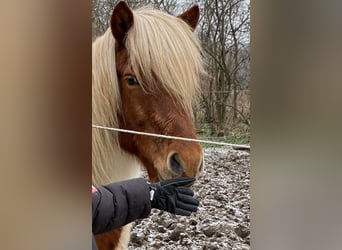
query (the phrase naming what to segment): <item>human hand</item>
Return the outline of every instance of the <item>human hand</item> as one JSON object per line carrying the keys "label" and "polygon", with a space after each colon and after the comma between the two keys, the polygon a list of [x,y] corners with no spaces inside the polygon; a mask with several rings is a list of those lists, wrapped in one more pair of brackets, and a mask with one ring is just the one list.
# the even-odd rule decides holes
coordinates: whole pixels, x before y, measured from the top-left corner
{"label": "human hand", "polygon": [[196,178],[180,177],[178,178],[170,179],[155,183],[150,183],[151,201],[151,207],[155,208],[179,215],[183,215],[188,216],[193,212],[197,211],[199,203],[197,199],[194,198],[194,192],[190,189],[186,187],[194,182]]}

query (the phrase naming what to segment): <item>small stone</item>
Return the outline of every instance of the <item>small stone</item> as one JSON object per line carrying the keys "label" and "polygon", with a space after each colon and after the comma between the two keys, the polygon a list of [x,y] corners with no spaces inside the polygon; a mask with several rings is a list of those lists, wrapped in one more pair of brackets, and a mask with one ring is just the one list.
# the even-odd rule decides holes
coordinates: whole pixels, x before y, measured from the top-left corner
{"label": "small stone", "polygon": [[220,232],[216,232],[215,235],[217,237],[221,237],[225,235],[224,233]]}
{"label": "small stone", "polygon": [[180,238],[180,236],[182,232],[182,230],[176,229],[174,230],[173,230],[169,237],[171,239],[169,240],[178,241]]}
{"label": "small stone", "polygon": [[165,233],[166,231],[166,230],[163,226],[159,225],[157,229],[159,231],[157,232]]}
{"label": "small stone", "polygon": [[230,208],[228,211],[229,214],[234,215],[235,215],[235,210]]}
{"label": "small stone", "polygon": [[132,243],[134,243],[138,245],[143,245],[145,238],[145,234],[141,232],[137,232],[136,234],[135,232],[131,234],[131,239]]}
{"label": "small stone", "polygon": [[192,218],[190,221],[190,225],[197,225],[198,224],[197,220],[196,220]]}
{"label": "small stone", "polygon": [[247,228],[241,225],[240,225],[236,228],[234,229],[236,230],[234,230],[237,235],[242,238],[246,238],[250,233],[250,230]]}
{"label": "small stone", "polygon": [[207,218],[208,219],[204,219],[202,223],[205,224],[212,222],[211,221],[211,220]]}
{"label": "small stone", "polygon": [[204,234],[208,237],[210,237],[215,234],[215,230],[216,231],[214,227],[210,225],[209,226],[205,226],[202,230]]}
{"label": "small stone", "polygon": [[164,220],[162,223],[162,225],[166,228],[170,228],[174,223],[175,225],[174,221],[169,219],[170,220]]}
{"label": "small stone", "polygon": [[158,221],[158,217],[154,215],[150,217],[151,221],[155,223],[159,222]]}
{"label": "small stone", "polygon": [[207,244],[209,245],[204,245],[203,248],[203,250],[215,250],[219,249],[216,245],[212,244]]}
{"label": "small stone", "polygon": [[159,241],[155,241],[151,242],[150,246],[155,248],[158,249],[162,246],[161,242]]}
{"label": "small stone", "polygon": [[155,236],[155,239],[158,240],[162,240],[164,238],[159,234]]}
{"label": "small stone", "polygon": [[173,224],[171,229],[185,231],[185,225],[181,223],[175,223],[177,224]]}
{"label": "small stone", "polygon": [[216,200],[221,201],[225,200],[225,195],[221,194],[215,194],[214,196]]}

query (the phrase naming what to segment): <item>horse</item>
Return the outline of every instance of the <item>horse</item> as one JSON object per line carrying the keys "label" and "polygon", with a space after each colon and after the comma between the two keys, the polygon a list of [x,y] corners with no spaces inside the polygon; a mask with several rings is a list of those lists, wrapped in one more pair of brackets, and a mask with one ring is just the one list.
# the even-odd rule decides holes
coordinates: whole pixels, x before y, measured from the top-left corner
{"label": "horse", "polygon": [[[192,138],[196,138],[196,131],[193,121],[193,108],[199,96],[200,83],[205,73],[200,43],[194,32],[199,19],[199,9],[197,4],[176,17],[152,8],[130,9],[125,2],[121,1],[114,8],[108,30],[94,41],[92,45],[92,124],[138,131]],[[199,143],[116,132],[97,129],[92,129],[92,164],[93,168],[92,181],[94,185],[102,185],[118,181],[142,176],[142,170],[146,171],[150,182],[155,182],[171,178],[182,176],[198,178],[204,167],[203,150]],[[96,236],[99,249],[127,249],[129,239],[130,225],[120,229]]]}

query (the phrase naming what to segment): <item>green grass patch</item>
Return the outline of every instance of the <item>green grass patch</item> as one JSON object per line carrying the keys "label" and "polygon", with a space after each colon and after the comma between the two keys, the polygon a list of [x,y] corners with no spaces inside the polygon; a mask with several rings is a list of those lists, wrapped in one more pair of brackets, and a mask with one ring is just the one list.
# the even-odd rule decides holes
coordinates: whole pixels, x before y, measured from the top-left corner
{"label": "green grass patch", "polygon": [[[198,138],[202,138],[206,140],[221,142],[236,144],[249,144],[250,142],[250,127],[245,124],[241,123],[234,126],[227,126],[225,129],[224,135],[219,137],[215,137],[215,132],[210,131],[210,127],[207,123],[202,127],[200,129],[201,132],[197,134]],[[205,143],[201,143],[204,148],[213,147],[221,147],[218,145]]]}

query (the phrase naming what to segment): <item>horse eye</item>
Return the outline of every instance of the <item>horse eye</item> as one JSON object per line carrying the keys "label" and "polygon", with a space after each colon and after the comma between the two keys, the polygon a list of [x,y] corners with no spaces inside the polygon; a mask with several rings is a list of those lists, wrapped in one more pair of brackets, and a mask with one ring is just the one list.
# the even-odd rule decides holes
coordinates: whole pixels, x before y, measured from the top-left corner
{"label": "horse eye", "polygon": [[139,85],[139,83],[135,77],[133,76],[129,76],[127,79],[128,85],[132,86]]}

